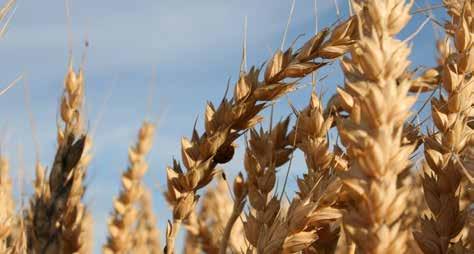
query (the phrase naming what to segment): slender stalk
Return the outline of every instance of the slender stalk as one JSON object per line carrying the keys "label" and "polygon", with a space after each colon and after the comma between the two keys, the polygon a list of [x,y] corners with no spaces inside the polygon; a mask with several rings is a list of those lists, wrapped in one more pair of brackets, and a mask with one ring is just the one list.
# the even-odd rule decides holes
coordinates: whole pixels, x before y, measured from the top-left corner
{"label": "slender stalk", "polygon": [[234,182],[234,188],[235,200],[234,200],[232,212],[225,226],[221,241],[219,247],[219,254],[226,254],[227,247],[232,230],[237,220],[241,216],[245,203],[245,199],[247,195],[248,189],[247,191],[247,186],[245,182],[241,173],[239,173]]}
{"label": "slender stalk", "polygon": [[235,223],[240,216],[242,212],[243,208],[243,205],[241,204],[234,203],[234,205],[232,213],[224,229],[224,230],[220,244],[219,249],[219,254],[225,254],[229,240],[230,234],[231,236],[232,229]]}
{"label": "slender stalk", "polygon": [[174,254],[175,247],[175,243],[177,235],[179,231],[182,221],[177,219],[174,219],[171,225],[168,221],[168,223],[166,240],[165,253],[168,254]]}

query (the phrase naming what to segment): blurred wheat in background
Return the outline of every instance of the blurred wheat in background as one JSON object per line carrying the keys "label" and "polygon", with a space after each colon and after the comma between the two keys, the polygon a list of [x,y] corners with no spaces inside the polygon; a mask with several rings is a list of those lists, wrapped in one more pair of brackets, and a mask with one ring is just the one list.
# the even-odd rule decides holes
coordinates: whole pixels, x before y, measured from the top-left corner
{"label": "blurred wheat in background", "polygon": [[[161,155],[152,152],[153,145],[163,146],[153,138],[166,118],[148,115],[143,121],[134,144],[128,150],[128,165],[116,181],[117,194],[109,199],[109,214],[105,232],[94,232],[96,222],[86,193],[96,182],[89,178],[91,161],[103,159],[94,154],[95,128],[89,126],[88,111],[95,111],[86,104],[85,54],[79,67],[75,70],[71,45],[63,89],[57,106],[56,141],[53,162],[41,162],[39,142],[35,141],[34,170],[11,165],[6,140],[0,140],[0,253],[65,254],[102,252],[108,254],[149,253],[295,253],[336,254],[355,253],[382,254],[390,253],[459,254],[474,253],[474,20],[474,0],[417,1],[397,0],[350,0],[346,3],[334,2],[334,22],[325,28],[319,28],[317,1],[313,2],[316,33],[300,39],[298,35],[288,47],[286,42],[296,3],[292,1],[280,48],[260,64],[248,65],[247,26],[246,18],[240,68],[234,84],[230,79],[224,92],[208,96],[221,99],[208,101],[193,126],[190,118],[191,137],[181,137],[180,153],[177,158],[169,158],[169,167],[150,168],[150,160]],[[429,42],[438,50],[431,55],[436,61],[428,67],[413,61],[411,56],[417,51],[415,38],[426,29],[432,24],[438,39]],[[10,22],[18,5],[15,0],[8,0],[0,11],[2,37],[7,29],[16,29]],[[26,76],[20,75],[15,81],[2,88],[0,99],[4,100]],[[149,171],[162,171],[167,179],[150,179],[160,187],[146,185]],[[320,88],[329,75],[340,77],[341,85],[330,83],[327,90]],[[168,206],[169,214],[155,213],[156,200]],[[35,116],[29,111],[31,132],[36,140]],[[24,182],[23,170],[35,172],[32,181]],[[121,137],[106,141],[113,145],[131,141]],[[25,104],[29,104],[28,86],[24,84]],[[173,98],[184,103],[188,100],[184,94]],[[238,172],[227,169],[232,162],[239,168]],[[296,99],[290,95],[302,91],[306,94]],[[106,235],[105,241],[98,243],[96,235]],[[18,182],[12,178],[12,169],[17,171]],[[341,4],[346,4],[347,15],[342,14]],[[154,102],[151,94],[147,100],[151,106]],[[152,198],[163,194],[163,199]]]}

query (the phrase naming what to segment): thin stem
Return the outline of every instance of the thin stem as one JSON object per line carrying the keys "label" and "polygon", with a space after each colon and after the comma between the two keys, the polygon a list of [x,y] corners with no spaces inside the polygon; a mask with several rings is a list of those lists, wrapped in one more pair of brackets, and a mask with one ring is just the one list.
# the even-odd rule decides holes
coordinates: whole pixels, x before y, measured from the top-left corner
{"label": "thin stem", "polygon": [[219,249],[219,254],[225,254],[230,236],[234,225],[237,220],[242,212],[244,205],[244,201],[242,200],[237,200],[234,202],[232,214],[226,224],[220,244]]}
{"label": "thin stem", "polygon": [[341,16],[341,14],[338,2],[337,0],[334,0],[334,5],[336,9],[336,14],[339,19]]}
{"label": "thin stem", "polygon": [[[285,176],[283,188],[279,199],[281,200],[285,192],[286,187],[289,175],[290,170],[291,168],[294,155],[294,150],[291,154],[291,155],[288,166],[287,171]],[[295,136],[292,148],[293,146],[293,149],[296,145],[296,140],[298,132],[299,114],[296,121]]]}
{"label": "thin stem", "polygon": [[23,75],[20,75],[19,77],[9,84],[4,88],[1,90],[0,91],[0,96],[4,94],[10,89],[18,83],[23,77]]}
{"label": "thin stem", "polygon": [[175,243],[176,237],[182,223],[182,221],[177,219],[173,219],[173,222],[170,229],[170,232],[168,232],[166,240],[165,253],[168,254],[174,254]]}
{"label": "thin stem", "polygon": [[295,6],[296,0],[293,0],[292,3],[289,16],[288,19],[286,27],[284,31],[284,32],[281,44],[280,49],[281,50],[283,51],[286,38],[289,27],[291,23],[291,21],[293,14]]}
{"label": "thin stem", "polygon": [[443,8],[443,5],[441,4],[437,4],[439,5],[434,5],[426,7],[422,7],[413,11],[411,14],[412,15],[416,14],[421,13],[429,12],[433,10]]}

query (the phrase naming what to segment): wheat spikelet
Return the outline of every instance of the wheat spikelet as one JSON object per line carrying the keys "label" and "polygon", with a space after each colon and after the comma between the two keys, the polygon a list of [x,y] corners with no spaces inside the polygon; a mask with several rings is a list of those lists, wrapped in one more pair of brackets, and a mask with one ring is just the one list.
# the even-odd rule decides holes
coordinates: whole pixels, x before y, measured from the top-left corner
{"label": "wheat spikelet", "polygon": [[133,231],[136,221],[138,213],[135,207],[140,199],[143,192],[143,188],[141,180],[148,168],[146,161],[146,156],[151,148],[154,131],[154,125],[145,121],[139,131],[137,143],[133,147],[129,149],[129,166],[122,176],[122,189],[119,195],[114,202],[114,209],[108,224],[109,236],[106,243],[103,248],[104,253],[129,253],[133,245]]}
{"label": "wheat spikelet", "polygon": [[149,189],[143,188],[143,192],[140,197],[139,204],[139,212],[137,220],[137,224],[132,234],[134,237],[133,246],[130,252],[132,253],[155,254],[161,254],[163,250],[159,241],[159,232],[156,226],[156,219],[154,213],[153,215],[152,198],[151,193]]}
{"label": "wheat spikelet", "polygon": [[332,211],[326,211],[323,209],[318,209],[316,202],[313,202],[308,199],[302,200],[298,198],[294,198],[287,210],[283,208],[279,212],[273,223],[269,228],[266,236],[268,236],[262,240],[266,243],[262,253],[274,253],[278,252],[287,253],[294,253],[307,252],[311,246],[318,238],[317,228],[313,226],[324,220],[332,220],[334,216]]}
{"label": "wheat spikelet", "polygon": [[216,109],[210,102],[206,108],[205,121],[205,133],[200,135],[194,130],[191,140],[182,139],[182,157],[183,165],[187,168],[185,173],[176,161],[173,166],[167,169],[168,189],[166,196],[167,200],[173,208],[173,221],[168,224],[166,236],[167,241],[165,249],[167,254],[174,253],[174,242],[181,223],[191,212],[197,203],[198,197],[195,192],[208,184],[216,173],[215,167],[219,164],[225,163],[232,159],[234,152],[233,142],[246,130],[252,127],[261,120],[259,112],[271,101],[294,89],[296,83],[284,80],[288,78],[300,78],[305,76],[324,65],[324,62],[313,62],[314,59],[319,58],[330,60],[341,56],[350,48],[353,43],[352,35],[354,31],[354,18],[350,19],[336,27],[331,35],[327,29],[319,33],[312,38],[300,49],[294,52],[291,48],[284,52],[278,50],[268,63],[265,72],[263,81],[259,81],[260,69],[253,67],[248,72],[242,71],[234,90],[234,96],[230,101],[225,97]]}
{"label": "wheat spikelet", "polygon": [[[70,65],[65,81],[65,91],[61,101],[60,114],[64,126],[58,128],[58,147],[48,180],[42,194],[34,197],[31,209],[33,213],[31,221],[31,227],[27,232],[31,234],[27,237],[32,241],[28,244],[32,253],[90,253],[90,245],[89,241],[91,226],[87,209],[81,202],[84,191],[83,180],[90,157],[88,151],[91,145],[91,139],[83,134],[82,126],[83,122],[82,110],[84,93],[84,78],[82,69],[76,74]],[[38,184],[46,180],[37,179]]]}
{"label": "wheat spikelet", "polygon": [[405,210],[408,188],[397,188],[397,176],[410,165],[409,157],[414,145],[403,145],[403,127],[414,99],[406,96],[413,82],[402,78],[406,69],[410,63],[407,58],[410,52],[406,43],[393,37],[406,25],[410,18],[409,10],[413,2],[407,4],[405,0],[383,1],[368,0],[352,2],[360,21],[360,41],[351,53],[352,59],[344,59],[343,66],[346,76],[346,89],[338,91],[344,106],[351,113],[349,119],[338,122],[338,129],[351,161],[350,171],[342,175],[345,187],[349,189],[354,200],[349,206],[344,216],[344,229],[357,246],[357,251],[365,253],[406,253],[407,232],[400,227],[400,218]]}
{"label": "wheat spikelet", "polygon": [[447,33],[452,35],[452,40],[455,44],[453,49],[450,44],[450,40],[446,39],[438,44],[440,55],[438,62],[442,69],[442,85],[447,94],[438,99],[432,98],[432,119],[439,132],[428,135],[425,145],[426,173],[423,182],[426,203],[433,214],[431,218],[425,217],[422,222],[421,232],[415,234],[418,243],[425,253],[449,253],[455,251],[462,253],[467,253],[466,246],[456,238],[466,223],[466,211],[461,210],[459,193],[463,175],[472,181],[472,173],[464,164],[469,165],[468,160],[469,143],[474,133],[468,122],[474,113],[473,103],[474,99],[474,80],[471,75],[474,70],[474,64],[472,41],[474,34],[473,24],[474,6],[471,1],[443,1],[452,19],[446,26]]}

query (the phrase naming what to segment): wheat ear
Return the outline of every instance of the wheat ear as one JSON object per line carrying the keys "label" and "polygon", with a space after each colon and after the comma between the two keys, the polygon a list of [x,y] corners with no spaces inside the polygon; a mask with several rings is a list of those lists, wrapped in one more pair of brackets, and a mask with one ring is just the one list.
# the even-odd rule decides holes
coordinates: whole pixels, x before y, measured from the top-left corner
{"label": "wheat ear", "polygon": [[156,225],[156,220],[155,216],[153,212],[151,191],[147,188],[143,188],[143,191],[139,201],[139,212],[137,220],[137,224],[132,234],[134,237],[133,246],[130,253],[157,254],[162,254],[163,252],[159,239],[159,232]]}
{"label": "wheat ear", "polygon": [[350,190],[354,202],[348,205],[347,211],[344,215],[344,229],[349,237],[354,241],[359,252],[372,254],[381,253],[406,253],[407,232],[400,228],[400,219],[405,209],[408,189],[397,187],[398,175],[410,165],[409,157],[413,150],[413,145],[403,145],[403,127],[415,98],[407,96],[413,82],[402,78],[409,64],[408,57],[410,50],[406,41],[398,41],[394,36],[410,21],[410,11],[413,1],[408,3],[404,0],[368,0],[353,2],[360,24],[359,29],[360,39],[351,54],[352,58],[344,60],[343,66],[346,76],[346,90],[339,89],[339,94],[350,113],[349,119],[339,121],[338,128],[343,143],[346,147],[351,163],[349,171],[342,175],[344,186]]}
{"label": "wheat ear", "polygon": [[9,163],[7,159],[2,155],[0,155],[0,253],[12,253],[13,247],[13,236],[15,229],[15,205],[12,194],[12,183],[11,179],[9,175]]}
{"label": "wheat ear", "polygon": [[294,111],[298,119],[291,136],[292,141],[298,149],[302,151],[304,155],[307,167],[307,171],[302,178],[297,178],[298,190],[298,195],[301,200],[307,199],[316,204],[314,213],[325,213],[320,220],[313,220],[309,229],[317,232],[318,238],[306,251],[313,251],[319,253],[327,253],[334,250],[339,238],[339,226],[341,214],[338,210],[338,197],[342,186],[341,182],[336,175],[336,172],[343,172],[347,170],[347,163],[342,156],[329,151],[329,147],[327,135],[333,123],[333,117],[324,117],[324,111],[321,103],[315,92],[313,92],[308,106],[302,111]]}
{"label": "wheat ear", "polygon": [[272,253],[281,249],[283,243],[273,245],[269,245],[272,238],[268,230],[274,223],[280,210],[280,201],[273,191],[276,181],[276,169],[288,161],[293,150],[290,146],[289,134],[288,133],[289,118],[285,119],[274,126],[274,127],[267,131],[251,129],[247,147],[244,159],[244,167],[247,173],[248,198],[251,209],[247,215],[244,225],[246,238],[250,244],[249,248],[247,252],[256,253]]}
{"label": "wheat ear", "polygon": [[474,80],[472,76],[474,69],[474,58],[472,54],[473,48],[471,40],[474,36],[473,22],[474,6],[471,1],[443,1],[452,19],[446,24],[447,33],[452,35],[452,39],[455,48],[451,47],[449,38],[442,41],[438,44],[440,55],[438,62],[442,69],[442,85],[447,95],[432,99],[432,119],[439,132],[428,135],[425,141],[426,174],[423,179],[423,185],[426,202],[432,213],[432,218],[427,217],[423,218],[420,232],[415,233],[415,237],[421,249],[426,253],[449,253],[455,251],[468,251],[463,243],[454,239],[461,231],[466,222],[466,211],[461,210],[459,193],[463,176],[471,180],[473,176],[465,166],[464,161],[474,133],[468,122],[474,111]]}
{"label": "wheat ear", "polygon": [[138,139],[135,145],[129,149],[128,155],[129,159],[129,166],[122,176],[122,189],[119,195],[114,202],[114,208],[110,218],[108,226],[109,234],[107,242],[103,247],[104,253],[113,253],[122,254],[129,253],[133,245],[133,229],[135,225],[138,213],[135,207],[140,199],[143,192],[142,179],[148,168],[146,160],[146,156],[151,148],[154,131],[154,125],[145,121],[139,131]]}
{"label": "wheat ear", "polygon": [[29,244],[33,253],[90,253],[89,237],[92,235],[89,212],[81,201],[84,194],[83,178],[85,177],[86,169],[91,157],[88,152],[91,145],[91,139],[83,133],[83,115],[82,111],[84,96],[84,75],[82,69],[76,74],[70,65],[65,81],[65,91],[61,101],[60,114],[63,126],[58,128],[58,146],[52,168],[43,193],[32,204],[32,229],[27,231],[33,235],[27,237],[33,241]]}
{"label": "wheat ear", "polygon": [[235,87],[233,99],[229,100],[225,97],[216,109],[212,103],[207,104],[205,116],[205,131],[201,136],[194,129],[191,140],[184,138],[182,142],[182,160],[187,172],[182,170],[180,164],[176,162],[167,169],[168,190],[165,194],[168,202],[173,208],[173,221],[168,223],[166,236],[167,242],[165,248],[167,254],[174,253],[174,243],[179,227],[184,219],[189,215],[196,205],[198,198],[196,191],[208,184],[216,173],[215,166],[225,163],[232,159],[234,152],[234,141],[243,133],[261,120],[260,111],[267,106],[267,102],[271,101],[287,93],[295,88],[296,81],[288,81],[288,78],[303,78],[315,70],[323,66],[326,62],[312,62],[318,58],[329,60],[337,58],[344,54],[352,45],[355,19],[351,17],[349,20],[338,25],[329,36],[329,30],[325,29],[306,42],[303,47],[293,52],[291,48],[284,52],[278,50],[267,64],[263,81],[259,80],[260,69],[253,67],[247,72],[243,69]]}

